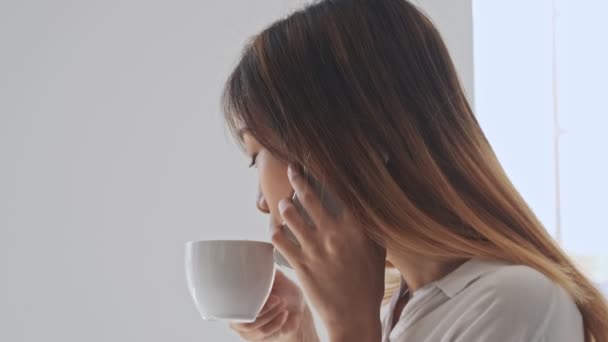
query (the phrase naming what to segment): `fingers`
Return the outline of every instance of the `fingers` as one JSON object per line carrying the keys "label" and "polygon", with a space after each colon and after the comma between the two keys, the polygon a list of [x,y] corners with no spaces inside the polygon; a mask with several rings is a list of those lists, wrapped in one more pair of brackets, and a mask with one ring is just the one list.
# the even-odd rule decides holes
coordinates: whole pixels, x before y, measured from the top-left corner
{"label": "fingers", "polygon": [[278,297],[274,295],[270,295],[267,301],[262,309],[258,314],[257,317],[259,317],[263,315],[278,305],[283,303],[284,301]]}
{"label": "fingers", "polygon": [[257,316],[255,321],[250,323],[229,323],[231,329],[238,331],[246,331],[250,330],[254,327],[254,323],[258,322],[261,317],[267,314],[271,310],[284,303],[285,302],[275,295],[270,295],[264,306]]}
{"label": "fingers", "polygon": [[248,341],[261,341],[266,339],[280,330],[280,329],[286,321],[288,313],[285,309],[285,303],[281,301],[273,307],[269,307],[266,312],[258,316],[255,322],[249,323],[242,323],[230,324],[230,327],[238,333],[243,338]]}
{"label": "fingers", "polygon": [[[277,269],[275,272],[275,283],[281,283],[286,281],[290,279],[281,271]],[[273,286],[274,288],[274,285]]]}
{"label": "fingers", "polygon": [[[282,227],[276,231],[272,233],[271,240],[273,245],[285,258],[289,264],[293,267],[298,260],[302,260],[301,255],[302,251],[300,246],[298,246],[291,241]],[[292,227],[289,228],[293,231]]]}
{"label": "fingers", "polygon": [[281,314],[285,311],[285,303],[281,302],[280,304],[270,309],[263,314],[258,316],[254,322],[241,324],[241,330],[246,331],[253,331],[258,329],[277,318]]}
{"label": "fingers", "polygon": [[257,336],[253,336],[253,341],[262,341],[277,333],[285,323],[288,317],[288,311],[283,311],[277,318],[259,329]]}
{"label": "fingers", "polygon": [[312,241],[312,234],[314,228],[309,225],[296,207],[292,200],[286,198],[279,201],[278,205],[279,211],[282,218],[300,244],[300,246],[308,246]]}
{"label": "fingers", "polygon": [[301,174],[297,167],[289,164],[288,171],[288,176],[292,186],[296,193],[298,198],[315,225],[323,221],[323,208],[319,196],[314,191],[311,186]]}

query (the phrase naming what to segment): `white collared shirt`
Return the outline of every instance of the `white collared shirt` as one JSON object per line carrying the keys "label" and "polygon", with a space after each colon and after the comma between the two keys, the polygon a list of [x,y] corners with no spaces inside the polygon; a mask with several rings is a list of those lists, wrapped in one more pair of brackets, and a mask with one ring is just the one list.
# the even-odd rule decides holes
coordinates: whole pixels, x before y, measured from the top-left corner
{"label": "white collared shirt", "polygon": [[415,291],[412,297],[403,310],[393,330],[389,331],[392,325],[394,309],[398,298],[405,285],[402,277],[400,290],[395,292],[390,302],[382,307],[381,314],[383,329],[382,342],[520,342],[584,342],[583,324],[580,312],[569,294],[538,271],[526,266],[486,261],[474,258],[466,262],[446,276]]}

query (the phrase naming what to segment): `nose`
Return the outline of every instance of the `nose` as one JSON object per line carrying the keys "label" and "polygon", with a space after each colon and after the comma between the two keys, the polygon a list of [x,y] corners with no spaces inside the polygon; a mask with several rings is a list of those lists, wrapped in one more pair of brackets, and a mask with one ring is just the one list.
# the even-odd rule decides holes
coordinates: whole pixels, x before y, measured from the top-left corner
{"label": "nose", "polygon": [[268,205],[261,191],[259,189],[258,191],[256,203],[257,209],[263,213],[269,214],[270,212]]}

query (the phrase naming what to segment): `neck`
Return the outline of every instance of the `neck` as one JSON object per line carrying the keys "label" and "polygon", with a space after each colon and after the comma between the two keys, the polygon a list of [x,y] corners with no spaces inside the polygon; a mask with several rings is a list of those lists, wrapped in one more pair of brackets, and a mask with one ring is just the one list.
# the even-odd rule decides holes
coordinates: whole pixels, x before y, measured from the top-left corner
{"label": "neck", "polygon": [[399,253],[399,255],[393,254],[389,252],[386,257],[392,265],[397,268],[401,275],[404,279],[411,294],[423,286],[440,279],[451,272],[464,263],[467,259],[462,258],[440,259],[432,259],[428,257],[412,255],[412,254],[407,255],[403,253]]}

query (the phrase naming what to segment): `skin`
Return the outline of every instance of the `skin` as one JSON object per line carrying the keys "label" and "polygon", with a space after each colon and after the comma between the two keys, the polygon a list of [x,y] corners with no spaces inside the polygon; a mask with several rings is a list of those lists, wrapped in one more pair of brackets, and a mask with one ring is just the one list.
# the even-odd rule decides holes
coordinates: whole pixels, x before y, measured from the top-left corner
{"label": "skin", "polygon": [[[421,287],[444,276],[466,260],[433,261],[423,257],[386,250],[367,238],[348,212],[332,218],[325,212],[314,194],[300,175],[296,166],[290,166],[274,157],[245,129],[242,136],[246,152],[252,159],[252,166],[257,169],[259,188],[256,203],[258,210],[269,216],[272,241],[275,246],[294,268],[305,294],[324,322],[332,341],[379,341],[381,336],[381,325],[379,319],[379,309],[384,287],[384,270],[386,259],[400,271],[412,294]],[[282,307],[278,304],[267,303],[257,321],[249,325],[237,324],[231,326],[244,338],[250,341],[275,341],[281,335],[286,340],[297,340],[296,332],[301,332],[303,324],[308,324],[310,313],[297,286],[282,275],[277,278],[286,280],[281,288],[292,294],[292,309]],[[295,191],[315,223],[314,227],[307,226],[291,202],[291,196]],[[296,246],[287,239],[280,228],[283,221],[287,222],[302,246]],[[407,296],[399,301],[394,313],[398,317],[408,300]],[[357,266],[349,269],[344,266],[347,259]],[[266,326],[265,333],[259,332],[262,326]],[[342,313],[349,312],[348,319]],[[316,335],[307,340],[316,340]]]}

